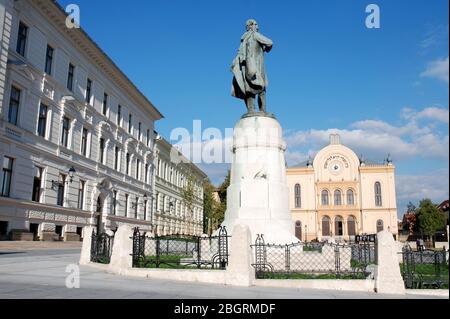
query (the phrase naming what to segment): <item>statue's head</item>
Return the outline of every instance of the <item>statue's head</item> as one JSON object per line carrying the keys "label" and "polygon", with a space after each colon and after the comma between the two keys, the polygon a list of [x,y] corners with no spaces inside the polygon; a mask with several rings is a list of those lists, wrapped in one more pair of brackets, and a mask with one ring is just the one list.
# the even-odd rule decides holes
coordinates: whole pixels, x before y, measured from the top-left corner
{"label": "statue's head", "polygon": [[257,20],[252,19],[248,19],[250,20],[247,20],[246,25],[246,30],[249,31],[258,31],[259,29],[259,27],[256,21]]}

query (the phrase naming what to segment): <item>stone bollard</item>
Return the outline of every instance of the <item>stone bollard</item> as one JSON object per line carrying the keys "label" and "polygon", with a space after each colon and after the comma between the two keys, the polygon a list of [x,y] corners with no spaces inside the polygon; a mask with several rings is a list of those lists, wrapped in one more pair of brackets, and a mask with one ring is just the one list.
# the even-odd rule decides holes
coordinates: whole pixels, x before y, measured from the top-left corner
{"label": "stone bollard", "polygon": [[91,261],[91,246],[92,234],[94,227],[92,226],[86,226],[83,231],[84,231],[83,241],[82,246],[79,263],[81,265],[86,265],[90,263]]}
{"label": "stone bollard", "polygon": [[389,231],[383,231],[377,234],[377,249],[378,263],[375,275],[375,288],[378,293],[393,294],[406,294],[404,283],[401,275],[398,254],[398,247],[392,235]]}
{"label": "stone bollard", "polygon": [[127,271],[132,268],[132,264],[133,236],[133,228],[128,225],[120,225],[116,233],[115,233],[112,253],[109,266],[107,271],[121,275],[122,274],[126,274]]}
{"label": "stone bollard", "polygon": [[255,278],[255,270],[253,266],[253,255],[251,246],[252,242],[250,228],[246,225],[237,224],[234,228],[232,234],[229,255],[230,253],[229,262],[225,276],[225,284],[230,285],[248,287],[253,285]]}

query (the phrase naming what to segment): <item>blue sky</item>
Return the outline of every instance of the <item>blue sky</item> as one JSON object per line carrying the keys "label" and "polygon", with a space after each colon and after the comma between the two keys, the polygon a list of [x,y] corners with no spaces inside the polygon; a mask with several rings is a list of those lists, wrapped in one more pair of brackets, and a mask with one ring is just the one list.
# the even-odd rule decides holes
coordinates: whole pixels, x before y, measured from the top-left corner
{"label": "blue sky", "polygon": [[[365,7],[372,2],[355,0],[266,1],[260,0],[236,1],[143,1],[122,2],[77,0],[81,13],[81,25],[167,118],[157,123],[157,130],[167,138],[175,127],[192,128],[193,119],[201,119],[203,127],[231,128],[244,112],[244,104],[230,95],[231,80],[230,65],[237,51],[246,19],[257,19],[263,34],[274,40],[274,47],[265,60],[270,83],[267,98],[269,110],[275,113],[284,128],[289,149],[287,159],[290,166],[300,162],[327,144],[328,134],[337,130],[342,136],[341,141],[369,159],[381,162],[390,152],[397,167],[397,188],[399,212],[403,210],[409,200],[416,201],[428,196],[437,202],[448,198],[449,103],[448,90],[448,0],[401,0],[373,1],[381,8],[381,29],[367,29]],[[217,185],[226,171],[226,165],[203,167]],[[75,1],[59,0],[62,7]]]}

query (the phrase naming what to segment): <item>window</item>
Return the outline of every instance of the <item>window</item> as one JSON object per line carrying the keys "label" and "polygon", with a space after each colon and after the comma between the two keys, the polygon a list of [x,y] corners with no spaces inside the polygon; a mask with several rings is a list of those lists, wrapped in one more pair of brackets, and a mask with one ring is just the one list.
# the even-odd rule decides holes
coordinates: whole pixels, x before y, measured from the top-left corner
{"label": "window", "polygon": [[147,135],[146,133],[147,137],[147,146],[150,147],[150,131],[151,130],[147,129]]}
{"label": "window", "polygon": [[335,235],[338,236],[343,236],[343,218],[341,216],[337,216],[335,219]]}
{"label": "window", "polygon": [[88,77],[87,82],[86,95],[85,99],[86,103],[90,104],[91,100],[92,83],[92,79],[91,81]]}
{"label": "window", "polygon": [[300,184],[296,184],[295,187],[295,208],[301,208],[301,188]]}
{"label": "window", "polygon": [[130,171],[130,155],[128,152],[126,155],[126,174],[129,175]]}
{"label": "window", "polygon": [[128,127],[128,133],[131,134],[132,130],[132,114],[129,114]]}
{"label": "window", "polygon": [[13,169],[13,159],[9,157],[5,156],[3,162],[3,172],[2,185],[2,189],[1,196],[6,197],[10,197],[11,193],[11,184]]}
{"label": "window", "polygon": [[59,179],[57,194],[57,205],[60,206],[64,206],[64,202],[65,190],[66,177],[64,174],[60,174]]}
{"label": "window", "polygon": [[87,152],[88,138],[88,130],[85,128],[83,128],[82,133],[81,149],[81,153],[83,156],[87,156]]}
{"label": "window", "polygon": [[99,162],[102,164],[104,164],[104,160],[105,156],[104,157],[105,151],[105,140],[104,138],[100,138],[100,142],[99,143],[100,147],[99,154]]}
{"label": "window", "polygon": [[16,52],[21,55],[24,56],[25,56],[26,43],[27,40],[28,28],[24,23],[20,22],[19,25],[18,37],[17,42]]}
{"label": "window", "polygon": [[322,236],[330,236],[330,218],[328,216],[324,216],[322,219]]}
{"label": "window", "polygon": [[347,221],[348,235],[351,236],[356,236],[356,228],[355,221],[356,221],[355,217],[351,216],[349,216]]}
{"label": "window", "polygon": [[354,197],[354,191],[350,189],[347,192],[347,205],[353,205],[355,204]]}
{"label": "window", "polygon": [[117,170],[119,169],[119,148],[117,145],[115,148],[115,155],[114,159],[115,157],[114,164],[114,169]]}
{"label": "window", "polygon": [[122,119],[121,115],[122,109],[121,105],[118,105],[117,120],[117,124],[118,126],[122,126]]}
{"label": "window", "polygon": [[112,207],[113,211],[112,212],[114,216],[117,214],[117,192],[115,189],[113,192],[113,203]]}
{"label": "window", "polygon": [[73,65],[69,63],[68,73],[67,84],[67,88],[71,91],[73,91],[74,72],[75,68],[74,65]]}
{"label": "window", "polygon": [[384,224],[383,220],[377,220],[376,226],[377,230],[377,234],[378,233],[384,230]]}
{"label": "window", "polygon": [[129,195],[127,194],[125,194],[125,217],[128,217],[128,213],[129,199]]}
{"label": "window", "polygon": [[146,164],[145,167],[145,183],[148,183],[149,167],[149,164]]}
{"label": "window", "polygon": [[297,239],[302,240],[302,225],[301,221],[296,221],[295,226],[295,235]]}
{"label": "window", "polygon": [[334,195],[334,205],[338,206],[342,205],[342,194],[340,190],[335,190]]}
{"label": "window", "polygon": [[375,204],[377,207],[381,207],[382,205],[382,197],[381,188],[381,184],[380,182],[376,182],[374,186],[375,190]]}
{"label": "window", "polygon": [[141,141],[141,132],[142,126],[141,122],[139,122],[138,127],[138,140]]}
{"label": "window", "polygon": [[137,159],[136,164],[136,179],[139,180],[140,180],[140,168],[141,164],[139,159]]}
{"label": "window", "polygon": [[62,122],[62,130],[61,141],[61,145],[62,145],[67,148],[68,147],[69,133],[70,127],[69,129],[70,122],[69,118],[65,117],[63,117]]}
{"label": "window", "polygon": [[138,205],[139,197],[136,197],[136,199],[134,207],[134,218],[137,219],[138,217]]}
{"label": "window", "polygon": [[42,182],[43,169],[39,167],[36,166],[35,169],[33,184],[32,195],[32,201],[39,203],[40,201],[41,194]]}
{"label": "window", "polygon": [[53,61],[54,49],[50,46],[48,44],[46,54],[45,69],[45,73],[49,74],[50,76],[52,73],[52,67]]}
{"label": "window", "polygon": [[143,219],[146,220],[147,220],[147,205],[148,201],[146,199],[144,202],[144,215]]}
{"label": "window", "polygon": [[329,204],[329,194],[327,190],[323,190],[321,194],[321,202],[322,206],[328,206]]}
{"label": "window", "polygon": [[108,94],[104,93],[103,104],[102,110],[102,114],[106,116],[107,114],[107,110],[108,98]]}
{"label": "window", "polygon": [[39,111],[38,123],[38,127],[37,132],[39,137],[40,136],[44,138],[46,137],[46,131],[47,119],[48,107],[45,105],[41,103]]}
{"label": "window", "polygon": [[10,102],[9,105],[8,122],[14,125],[17,125],[18,121],[19,106],[20,104],[21,90],[13,86],[11,88]]}
{"label": "window", "polygon": [[85,188],[86,182],[82,180],[81,179],[79,184],[78,199],[78,209],[83,210],[84,208],[84,200]]}

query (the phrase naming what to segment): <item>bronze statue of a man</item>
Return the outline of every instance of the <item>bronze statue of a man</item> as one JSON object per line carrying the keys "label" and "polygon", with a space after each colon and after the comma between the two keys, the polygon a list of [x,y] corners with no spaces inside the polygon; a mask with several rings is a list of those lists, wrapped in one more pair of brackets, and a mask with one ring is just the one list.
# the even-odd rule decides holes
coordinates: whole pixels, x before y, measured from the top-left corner
{"label": "bronze statue of a man", "polygon": [[268,52],[272,49],[273,43],[270,39],[260,34],[258,24],[254,19],[249,19],[246,24],[247,30],[241,38],[241,44],[237,55],[233,62],[232,71],[234,75],[232,91],[232,96],[245,100],[246,105],[249,113],[255,113],[255,103],[256,95],[258,95],[258,103],[260,112],[266,112],[266,102],[265,95],[268,82],[265,72],[264,59],[264,52]]}

